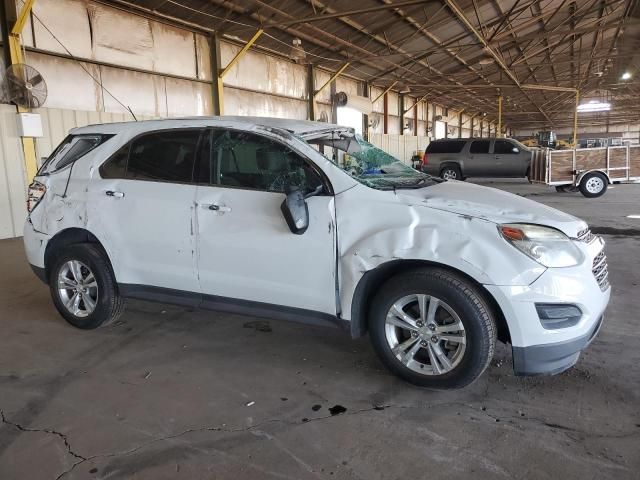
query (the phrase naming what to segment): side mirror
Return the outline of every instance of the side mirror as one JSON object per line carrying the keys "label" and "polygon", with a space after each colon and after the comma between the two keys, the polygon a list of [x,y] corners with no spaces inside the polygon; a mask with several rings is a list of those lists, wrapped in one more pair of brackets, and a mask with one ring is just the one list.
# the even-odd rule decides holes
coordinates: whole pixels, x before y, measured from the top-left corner
{"label": "side mirror", "polygon": [[286,221],[292,233],[299,235],[304,234],[308,228],[309,220],[309,214],[308,207],[303,193],[298,187],[293,187],[288,190],[285,199],[281,205],[281,210]]}
{"label": "side mirror", "polygon": [[517,154],[521,152],[520,151],[517,147],[513,147],[512,152]]}

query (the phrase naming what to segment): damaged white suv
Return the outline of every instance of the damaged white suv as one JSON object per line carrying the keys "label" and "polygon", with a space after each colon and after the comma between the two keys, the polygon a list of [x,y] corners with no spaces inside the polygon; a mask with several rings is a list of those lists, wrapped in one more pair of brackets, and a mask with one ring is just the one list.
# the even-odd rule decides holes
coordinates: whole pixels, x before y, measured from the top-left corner
{"label": "damaged white suv", "polygon": [[389,370],[413,384],[437,388],[459,388],[475,380],[489,365],[497,339],[511,344],[515,374],[557,373],[573,365],[600,328],[610,293],[602,239],[592,235],[583,220],[509,193],[455,181],[443,181],[417,171],[363,140],[352,129],[316,122],[239,117],[181,119],[99,125],[74,129],[42,166],[29,190],[29,217],[25,225],[24,240],[28,259],[37,275],[49,285],[56,309],[74,326],[88,330],[111,322],[123,312],[124,298],[137,298],[272,318],[339,325],[356,337],[369,333],[375,350]]}

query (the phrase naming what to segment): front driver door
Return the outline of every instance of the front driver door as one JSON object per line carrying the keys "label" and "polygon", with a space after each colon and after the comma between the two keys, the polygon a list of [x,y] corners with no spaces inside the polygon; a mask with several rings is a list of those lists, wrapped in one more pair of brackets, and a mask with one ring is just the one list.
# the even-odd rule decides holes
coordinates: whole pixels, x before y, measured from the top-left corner
{"label": "front driver door", "polygon": [[[252,311],[277,310],[280,314],[303,313],[311,322],[316,316],[292,309],[301,309],[336,316],[335,269],[336,264],[334,199],[327,181],[313,165],[285,145],[271,138],[243,131],[212,129],[206,148],[211,154],[203,155],[197,169],[198,186],[196,196],[198,270],[204,305],[234,311]],[[307,231],[301,235],[292,234],[280,210],[286,185],[295,185],[309,191],[323,184],[325,192],[307,199],[310,219]]]}

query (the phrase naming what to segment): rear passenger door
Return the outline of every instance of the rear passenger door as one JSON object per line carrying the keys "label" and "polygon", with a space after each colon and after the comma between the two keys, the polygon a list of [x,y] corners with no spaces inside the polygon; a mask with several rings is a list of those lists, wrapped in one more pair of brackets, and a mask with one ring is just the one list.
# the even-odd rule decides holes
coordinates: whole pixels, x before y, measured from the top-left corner
{"label": "rear passenger door", "polygon": [[495,160],[496,176],[507,177],[524,177],[526,172],[527,165],[522,156],[519,148],[514,144],[507,140],[499,139],[494,140],[494,147],[493,151]]}
{"label": "rear passenger door", "polygon": [[479,140],[473,140],[469,147],[469,161],[465,163],[465,168],[467,176],[486,177],[495,176],[495,161],[492,154],[490,154],[490,146],[491,140],[487,139],[481,139]]}
{"label": "rear passenger door", "polygon": [[195,255],[194,218],[193,211],[196,189],[192,179],[198,142],[203,129],[174,129],[143,134],[125,145],[99,168],[99,177],[89,183],[88,217],[90,228],[104,245],[112,262],[118,283],[139,291],[153,287],[193,292],[198,292]]}

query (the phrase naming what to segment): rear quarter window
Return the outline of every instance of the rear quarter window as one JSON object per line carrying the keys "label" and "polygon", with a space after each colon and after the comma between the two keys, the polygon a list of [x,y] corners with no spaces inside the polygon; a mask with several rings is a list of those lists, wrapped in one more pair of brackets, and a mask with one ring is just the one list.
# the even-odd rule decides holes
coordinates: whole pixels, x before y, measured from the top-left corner
{"label": "rear quarter window", "polygon": [[98,134],[84,134],[80,135],[68,135],[45,161],[40,169],[38,173],[50,173],[61,169],[71,164],[99,146],[112,137],[114,135]]}
{"label": "rear quarter window", "polygon": [[439,153],[449,153],[451,154],[460,153],[466,144],[466,140],[449,140],[445,141],[435,141],[430,143],[426,149],[426,153],[434,154]]}

